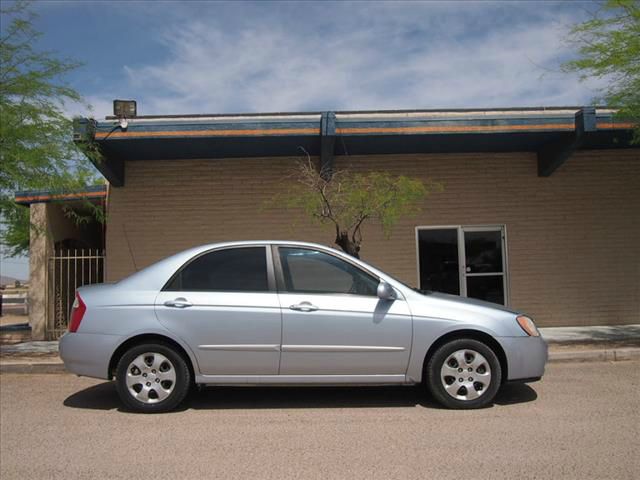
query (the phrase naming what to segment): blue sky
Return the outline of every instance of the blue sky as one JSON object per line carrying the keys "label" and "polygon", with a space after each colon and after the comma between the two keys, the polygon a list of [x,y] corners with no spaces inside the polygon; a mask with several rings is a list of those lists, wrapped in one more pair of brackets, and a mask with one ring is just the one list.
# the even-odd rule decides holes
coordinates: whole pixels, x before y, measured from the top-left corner
{"label": "blue sky", "polygon": [[[81,105],[66,105],[67,112],[100,118],[111,113],[113,98],[136,98],[139,114],[217,113],[317,110],[395,109],[582,105],[590,103],[597,94],[597,85],[560,72],[559,64],[575,55],[575,49],[564,40],[569,29],[599,7],[595,2],[356,2],[245,2],[114,2],[50,1],[33,2],[32,8],[38,15],[34,26],[43,33],[39,47],[82,62],[83,66],[66,78],[94,108],[91,112]],[[24,259],[17,264],[1,263],[3,274],[26,276]]]}
{"label": "blue sky", "polygon": [[576,78],[559,72],[559,63],[571,56],[574,49],[563,40],[570,26],[585,19],[598,5],[590,2],[461,2],[253,3],[195,2],[66,2],[46,1],[33,4],[39,16],[35,26],[44,33],[41,45],[85,64],[68,79],[89,100],[97,117],[110,113],[112,98],[137,98],[140,114],[213,113],[340,109],[368,109],[572,105],[589,102],[595,94],[594,85],[578,83]]}

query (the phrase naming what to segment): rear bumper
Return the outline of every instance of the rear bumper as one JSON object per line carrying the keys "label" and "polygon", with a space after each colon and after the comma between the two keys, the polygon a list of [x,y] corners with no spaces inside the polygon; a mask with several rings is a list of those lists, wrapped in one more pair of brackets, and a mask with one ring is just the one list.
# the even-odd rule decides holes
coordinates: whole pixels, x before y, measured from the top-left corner
{"label": "rear bumper", "polygon": [[546,342],[540,337],[526,337],[498,337],[497,339],[505,351],[508,367],[508,381],[531,381],[542,377],[548,357],[548,348]]}
{"label": "rear bumper", "polygon": [[118,345],[122,342],[122,337],[114,335],[91,334],[83,333],[71,333],[67,332],[60,338],[59,345],[59,353],[67,371],[78,375],[103,379],[109,379],[109,362]]}

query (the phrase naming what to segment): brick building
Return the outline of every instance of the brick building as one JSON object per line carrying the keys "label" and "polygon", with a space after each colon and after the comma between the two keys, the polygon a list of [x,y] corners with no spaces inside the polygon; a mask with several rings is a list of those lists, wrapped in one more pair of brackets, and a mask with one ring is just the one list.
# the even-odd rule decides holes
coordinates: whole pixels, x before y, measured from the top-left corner
{"label": "brick building", "polygon": [[106,281],[115,281],[172,253],[199,244],[238,239],[295,239],[331,245],[335,236],[332,228],[314,223],[298,213],[268,203],[283,187],[293,163],[307,152],[322,165],[358,170],[379,170],[442,182],[445,191],[428,196],[419,215],[402,218],[388,239],[377,224],[365,227],[361,258],[413,285],[502,303],[529,312],[540,326],[622,324],[640,323],[640,149],[630,146],[632,124],[615,120],[612,110],[588,108],[525,108],[489,110],[354,112],[220,116],[142,116],[128,119],[125,129],[114,116],[101,121],[82,120],[77,127],[78,139],[93,138],[105,156],[97,166],[109,182],[106,234]]}

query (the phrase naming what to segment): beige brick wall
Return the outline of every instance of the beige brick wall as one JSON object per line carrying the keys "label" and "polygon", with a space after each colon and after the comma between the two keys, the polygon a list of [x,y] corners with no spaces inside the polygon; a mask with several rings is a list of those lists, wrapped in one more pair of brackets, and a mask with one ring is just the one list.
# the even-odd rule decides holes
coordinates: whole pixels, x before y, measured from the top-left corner
{"label": "beige brick wall", "polygon": [[[580,152],[548,178],[537,177],[535,154],[470,154],[379,156],[339,158],[336,167],[383,170],[438,180],[445,184],[445,191],[428,197],[421,214],[400,221],[390,239],[385,239],[378,225],[369,225],[364,232],[362,258],[413,284],[417,283],[415,226],[506,224],[511,306],[530,312],[541,326],[640,323],[640,150]],[[151,161],[126,162],[126,187],[111,189],[108,209],[107,246],[107,279],[117,280],[138,269],[172,253],[198,244],[237,239],[293,239],[332,244],[332,227],[320,227],[296,213],[264,205],[282,185],[294,159],[258,158],[254,159]]]}

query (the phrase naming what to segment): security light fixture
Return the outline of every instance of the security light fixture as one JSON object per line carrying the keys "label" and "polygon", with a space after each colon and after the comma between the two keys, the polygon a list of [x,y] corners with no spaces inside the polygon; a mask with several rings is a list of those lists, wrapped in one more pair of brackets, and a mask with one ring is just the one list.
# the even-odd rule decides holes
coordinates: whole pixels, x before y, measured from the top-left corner
{"label": "security light fixture", "polygon": [[137,116],[137,104],[135,100],[113,100],[113,106],[114,116],[121,118],[131,118]]}

